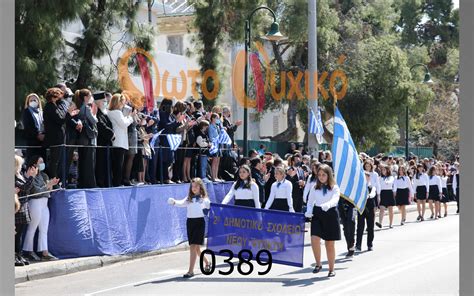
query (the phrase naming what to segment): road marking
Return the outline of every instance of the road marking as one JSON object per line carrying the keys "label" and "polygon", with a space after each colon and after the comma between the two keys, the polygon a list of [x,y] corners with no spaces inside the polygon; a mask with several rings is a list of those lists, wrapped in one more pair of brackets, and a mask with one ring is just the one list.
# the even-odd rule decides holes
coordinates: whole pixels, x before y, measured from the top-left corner
{"label": "road marking", "polygon": [[[350,290],[357,286],[366,284],[385,277],[397,272],[418,266],[418,265],[426,263],[451,252],[456,251],[451,248],[436,251],[425,255],[426,259],[421,259],[421,261],[412,262],[417,259],[413,258],[381,268],[371,272],[365,273],[359,276],[354,277],[351,279],[336,285],[320,290],[316,293],[311,295],[322,295],[339,289]],[[342,292],[338,291],[335,293],[339,294]]]}
{"label": "road marking", "polygon": [[102,293],[107,292],[118,289],[136,285],[147,283],[153,281],[162,280],[167,278],[171,278],[176,276],[176,274],[172,275],[168,275],[156,278],[154,278],[137,282],[127,284],[114,287],[97,291],[92,293],[84,294],[84,296],[89,296],[96,295]]}
{"label": "road marking", "polygon": [[455,252],[455,250],[451,249],[451,250],[423,259],[414,263],[410,265],[406,265],[405,267],[397,268],[396,270],[389,272],[387,272],[381,275],[373,277],[371,276],[369,280],[361,282],[357,284],[355,284],[342,290],[337,291],[334,295],[343,295],[348,292],[355,289],[369,284],[376,281],[390,276],[395,274],[406,270],[412,268],[419,266],[449,254]]}

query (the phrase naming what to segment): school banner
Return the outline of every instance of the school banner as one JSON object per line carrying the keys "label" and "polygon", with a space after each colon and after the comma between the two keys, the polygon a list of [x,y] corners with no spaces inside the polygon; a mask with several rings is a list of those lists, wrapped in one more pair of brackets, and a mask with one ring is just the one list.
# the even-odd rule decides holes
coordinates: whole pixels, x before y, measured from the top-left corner
{"label": "school banner", "polygon": [[[299,267],[303,267],[304,231],[304,215],[300,213],[293,213],[267,210],[211,203],[209,215],[208,235],[207,248],[212,251],[217,255],[228,256],[227,251],[219,255],[220,250],[229,250],[233,252],[235,259],[241,250],[249,250],[252,254],[254,260],[261,249],[269,251],[272,257],[272,263],[275,263]],[[268,261],[268,255],[263,251],[260,255],[261,261]],[[242,257],[248,258],[248,253],[242,253]]]}

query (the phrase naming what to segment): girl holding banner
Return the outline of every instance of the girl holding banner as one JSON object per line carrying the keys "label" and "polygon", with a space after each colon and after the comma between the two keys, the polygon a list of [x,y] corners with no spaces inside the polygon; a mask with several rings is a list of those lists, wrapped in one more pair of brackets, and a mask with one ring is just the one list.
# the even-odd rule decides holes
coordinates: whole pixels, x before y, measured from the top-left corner
{"label": "girl holding banner", "polygon": [[312,218],[311,225],[311,243],[316,263],[313,273],[318,273],[322,270],[320,241],[322,238],[325,242],[326,251],[329,265],[329,270],[328,277],[335,277],[334,269],[335,261],[335,241],[341,240],[341,232],[339,224],[339,213],[337,208],[340,195],[340,191],[334,178],[332,169],[327,164],[321,164],[318,169],[317,174],[317,181],[316,186],[312,187],[309,194],[308,205],[305,215],[308,218]]}
{"label": "girl holding banner", "polygon": [[232,198],[236,199],[234,205],[239,206],[249,207],[256,208],[261,208],[259,197],[259,189],[257,184],[252,180],[251,176],[251,172],[250,168],[246,165],[242,165],[239,169],[239,178],[233,185],[230,190],[224,198],[222,204],[228,204]]}
{"label": "girl holding banner", "polygon": [[[191,183],[188,196],[181,200],[176,200],[172,198],[167,199],[169,204],[179,207],[187,207],[187,221],[186,221],[188,241],[190,246],[190,258],[189,269],[187,273],[182,276],[185,278],[190,278],[194,276],[194,267],[196,259],[201,255],[200,245],[204,244],[205,228],[204,209],[210,209],[210,201],[208,197],[206,189],[203,182],[200,178],[194,178]],[[206,273],[210,271],[210,265],[207,259],[204,256],[205,268]]]}

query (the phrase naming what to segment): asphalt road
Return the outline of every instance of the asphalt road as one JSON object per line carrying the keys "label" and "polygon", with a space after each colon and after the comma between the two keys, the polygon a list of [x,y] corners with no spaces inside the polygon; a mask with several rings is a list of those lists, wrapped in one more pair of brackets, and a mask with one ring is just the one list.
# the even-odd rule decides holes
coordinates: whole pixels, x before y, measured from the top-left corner
{"label": "asphalt road", "polygon": [[[415,222],[417,213],[409,213],[406,225],[387,229],[375,230],[374,252],[368,252],[364,249],[352,259],[345,259],[345,244],[344,239],[336,243],[336,277],[328,278],[325,252],[323,248],[323,271],[317,275],[310,273],[315,266],[308,235],[304,253],[304,268],[298,268],[274,264],[270,272],[263,276],[258,276],[257,271],[264,271],[263,267],[256,266],[253,273],[248,276],[241,276],[236,273],[224,277],[216,272],[209,276],[202,275],[196,266],[194,278],[187,280],[182,279],[182,274],[186,273],[188,262],[188,251],[172,253],[133,261],[102,268],[49,279],[26,282],[16,285],[16,295],[270,295],[309,295],[459,295],[459,216],[455,214],[455,207],[450,206],[448,217],[438,220]],[[218,263],[217,270],[227,270],[227,265],[222,264],[222,257],[216,257]],[[400,215],[395,215],[395,225],[399,225]]]}

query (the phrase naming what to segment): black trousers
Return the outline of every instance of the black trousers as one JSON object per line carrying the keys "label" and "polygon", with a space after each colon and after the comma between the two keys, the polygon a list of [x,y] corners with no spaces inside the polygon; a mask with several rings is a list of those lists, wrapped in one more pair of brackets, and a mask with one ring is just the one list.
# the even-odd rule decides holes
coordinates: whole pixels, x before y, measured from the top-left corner
{"label": "black trousers", "polygon": [[459,193],[460,195],[459,187],[457,187],[456,190],[456,195],[457,209],[459,212],[459,196],[460,198]]}
{"label": "black trousers", "polygon": [[50,150],[50,155],[48,167],[48,174],[50,178],[62,178],[62,170],[64,169],[64,165],[62,165],[63,159],[63,152],[65,149],[65,147],[51,147]]}
{"label": "black trousers", "polygon": [[78,150],[79,157],[78,166],[78,188],[93,188],[97,187],[95,176],[95,146],[89,146],[87,147],[79,147]]}
{"label": "black trousers", "polygon": [[123,168],[124,158],[125,155],[127,150],[119,147],[114,147],[112,150],[112,171],[113,177],[112,182],[114,187],[118,187],[122,185]]}
{"label": "black trousers", "polygon": [[355,241],[355,227],[356,229],[355,221],[356,213],[353,206],[350,206],[346,204],[344,204],[339,206],[340,215],[342,224],[343,224],[343,229],[346,242],[348,250],[354,247]]}
{"label": "black trousers", "polygon": [[15,239],[15,253],[20,253],[22,250],[22,239],[24,231],[26,230],[27,224],[15,224],[15,232],[16,230]]}
{"label": "black trousers", "polygon": [[372,248],[373,244],[374,236],[375,213],[374,209],[375,205],[375,201],[372,199],[368,199],[366,207],[362,214],[358,214],[357,229],[357,233],[356,246],[361,248],[363,235],[366,224],[367,226],[367,232],[368,230],[367,239],[367,246]]}
{"label": "black trousers", "polygon": [[185,153],[185,145],[181,145],[177,150],[175,153],[176,158],[174,163],[172,173],[173,171],[173,176],[172,180],[175,181],[180,181],[183,179],[184,171],[183,173],[183,168]]}
{"label": "black trousers", "polygon": [[96,151],[96,162],[95,173],[97,186],[102,188],[109,187],[110,187],[109,181],[110,175],[110,170],[107,165],[111,166],[110,159],[110,154],[112,149],[110,148],[109,147],[109,152],[107,152],[108,148],[97,148]]}
{"label": "black trousers", "polygon": [[293,195],[293,207],[296,213],[300,213],[302,212],[303,202],[303,197],[298,194],[297,195]]}

